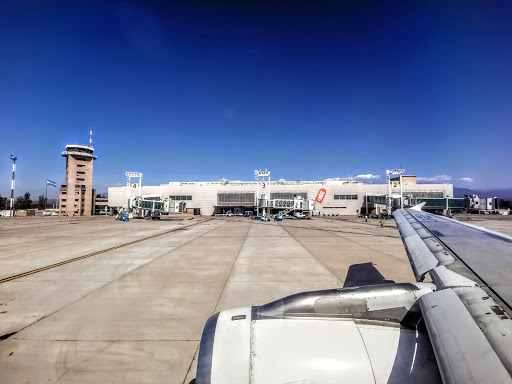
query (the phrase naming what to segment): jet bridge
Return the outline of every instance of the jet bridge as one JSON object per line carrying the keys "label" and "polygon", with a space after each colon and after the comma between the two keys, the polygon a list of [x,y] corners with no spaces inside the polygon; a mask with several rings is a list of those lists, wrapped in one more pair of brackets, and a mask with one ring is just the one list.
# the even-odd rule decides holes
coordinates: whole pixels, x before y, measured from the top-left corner
{"label": "jet bridge", "polygon": [[131,196],[129,200],[129,204],[128,208],[133,218],[144,218],[148,217],[155,218],[160,218],[160,213],[164,211],[164,202],[160,196],[143,196]]}
{"label": "jet bridge", "polygon": [[273,214],[278,214],[282,216],[287,215],[295,211],[307,214],[314,210],[314,200],[306,200],[301,196],[295,196],[294,199],[274,199],[270,200],[264,199],[260,199],[259,203],[259,207],[264,209],[266,213]]}

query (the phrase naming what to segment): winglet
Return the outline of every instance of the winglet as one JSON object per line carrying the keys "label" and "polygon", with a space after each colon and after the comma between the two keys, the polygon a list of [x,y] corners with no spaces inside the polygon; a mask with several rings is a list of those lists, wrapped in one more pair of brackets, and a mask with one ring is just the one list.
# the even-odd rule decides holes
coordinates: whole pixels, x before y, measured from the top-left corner
{"label": "winglet", "polygon": [[411,209],[418,211],[421,211],[423,206],[427,203],[426,202],[422,202],[410,208]]}

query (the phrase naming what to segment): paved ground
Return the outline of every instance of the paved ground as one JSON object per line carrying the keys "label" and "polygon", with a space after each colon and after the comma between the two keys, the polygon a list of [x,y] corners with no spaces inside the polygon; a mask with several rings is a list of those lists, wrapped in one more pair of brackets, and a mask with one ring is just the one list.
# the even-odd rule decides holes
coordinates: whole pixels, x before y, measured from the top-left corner
{"label": "paved ground", "polygon": [[386,221],[386,228],[379,228],[377,220],[364,221],[354,218],[316,218],[312,220],[286,220],[282,222],[258,222],[243,218],[207,218],[179,221],[114,221],[110,216],[78,219],[50,218],[0,219],[0,280],[11,276],[163,233],[168,233],[0,284],[0,343],[0,383],[188,383],[195,375],[195,359],[203,326],[209,316],[222,309],[251,304],[262,304],[296,292],[342,287],[349,265],[372,261],[386,278],[401,282],[414,281],[400,237],[393,221]]}
{"label": "paved ground", "polygon": [[466,222],[470,224],[484,227],[489,229],[507,234],[512,236],[512,215],[494,215],[472,214],[462,214],[460,215],[456,215],[454,218],[463,222]]}

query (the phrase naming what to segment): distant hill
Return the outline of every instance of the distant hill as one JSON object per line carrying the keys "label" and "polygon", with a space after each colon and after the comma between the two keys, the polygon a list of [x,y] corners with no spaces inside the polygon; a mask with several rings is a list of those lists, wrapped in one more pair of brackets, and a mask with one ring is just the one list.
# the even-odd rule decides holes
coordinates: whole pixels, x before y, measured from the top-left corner
{"label": "distant hill", "polygon": [[496,197],[504,199],[512,199],[512,188],[504,189],[474,189],[453,187],[454,197],[464,197],[464,195],[468,195],[473,194],[477,195],[483,198],[492,197]]}

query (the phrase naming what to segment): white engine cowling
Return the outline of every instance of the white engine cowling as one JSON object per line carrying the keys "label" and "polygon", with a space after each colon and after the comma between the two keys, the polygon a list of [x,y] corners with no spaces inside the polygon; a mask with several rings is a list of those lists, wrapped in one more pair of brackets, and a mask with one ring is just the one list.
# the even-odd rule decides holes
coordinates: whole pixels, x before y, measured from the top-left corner
{"label": "white engine cowling", "polygon": [[262,306],[246,307],[224,311],[212,316],[205,325],[199,353],[196,384],[225,384],[238,383],[268,384],[371,383],[442,383],[428,335],[421,327],[421,314],[417,301],[424,294],[432,293],[435,289],[434,284],[418,283],[414,284],[390,284],[300,293]]}

